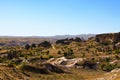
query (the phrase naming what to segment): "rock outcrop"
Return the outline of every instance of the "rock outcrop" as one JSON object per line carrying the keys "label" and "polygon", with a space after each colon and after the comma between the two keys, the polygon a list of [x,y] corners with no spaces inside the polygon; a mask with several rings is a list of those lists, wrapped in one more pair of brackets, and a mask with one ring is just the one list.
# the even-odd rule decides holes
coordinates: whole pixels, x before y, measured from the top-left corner
{"label": "rock outcrop", "polygon": [[86,59],[81,58],[67,59],[64,57],[60,57],[62,58],[52,58],[46,62],[56,66],[61,66],[66,67],[69,68],[67,67],[72,67],[76,66],[76,64],[85,60]]}
{"label": "rock outcrop", "polygon": [[70,43],[69,39],[60,39],[62,40],[58,40],[57,39],[56,44],[64,44],[69,45]]}
{"label": "rock outcrop", "polygon": [[120,32],[118,33],[114,33],[106,34],[102,34],[96,35],[95,40],[98,42],[103,43],[107,43],[105,42],[110,43],[115,43],[120,42]]}
{"label": "rock outcrop", "polygon": [[73,38],[67,39],[69,38],[58,40],[57,39],[56,44],[67,44],[67,45],[74,41],[75,42],[81,42],[83,40],[78,37],[77,36],[74,40]]}

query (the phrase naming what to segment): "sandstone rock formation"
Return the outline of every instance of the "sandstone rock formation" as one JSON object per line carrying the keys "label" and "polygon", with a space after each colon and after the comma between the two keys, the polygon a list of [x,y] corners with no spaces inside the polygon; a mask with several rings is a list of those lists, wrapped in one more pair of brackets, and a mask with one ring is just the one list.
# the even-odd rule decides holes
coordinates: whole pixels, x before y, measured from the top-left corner
{"label": "sandstone rock formation", "polygon": [[66,57],[63,57],[59,58],[52,58],[46,62],[49,63],[56,66],[71,67],[74,67],[76,63],[82,62],[84,59],[83,58],[79,58],[69,59],[64,58]]}

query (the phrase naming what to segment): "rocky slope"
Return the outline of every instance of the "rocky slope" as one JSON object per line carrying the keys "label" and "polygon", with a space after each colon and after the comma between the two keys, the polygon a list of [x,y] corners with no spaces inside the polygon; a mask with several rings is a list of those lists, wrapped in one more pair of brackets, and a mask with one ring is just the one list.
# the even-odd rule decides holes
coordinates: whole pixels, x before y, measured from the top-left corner
{"label": "rocky slope", "polygon": [[95,39],[96,37],[96,41],[100,42],[103,43],[101,42],[106,42],[115,43],[120,42],[120,32],[118,33],[107,33],[109,34],[105,33],[107,34],[102,34],[96,35]]}

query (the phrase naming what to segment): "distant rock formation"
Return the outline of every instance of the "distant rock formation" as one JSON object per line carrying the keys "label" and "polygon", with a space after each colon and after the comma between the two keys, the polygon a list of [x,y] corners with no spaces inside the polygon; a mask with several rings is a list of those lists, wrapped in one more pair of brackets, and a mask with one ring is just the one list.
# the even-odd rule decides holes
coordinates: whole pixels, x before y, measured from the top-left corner
{"label": "distant rock formation", "polygon": [[56,41],[56,44],[66,44],[66,45],[70,44],[71,40],[70,42],[68,38],[67,39],[63,39],[59,40]]}
{"label": "distant rock formation", "polygon": [[118,33],[114,33],[102,34],[96,35],[95,40],[98,42],[103,43],[107,43],[105,42],[110,43],[115,43],[120,42],[120,32]]}
{"label": "distant rock formation", "polygon": [[74,41],[75,42],[81,42],[83,40],[81,38],[77,37],[74,39],[73,38],[67,39],[69,38],[58,40],[57,39],[56,44],[67,44],[67,45]]}

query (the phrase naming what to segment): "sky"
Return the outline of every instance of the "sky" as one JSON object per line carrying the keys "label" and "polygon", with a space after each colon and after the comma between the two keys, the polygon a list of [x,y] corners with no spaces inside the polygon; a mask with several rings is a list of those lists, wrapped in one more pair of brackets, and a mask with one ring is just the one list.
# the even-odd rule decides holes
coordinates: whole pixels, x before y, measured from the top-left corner
{"label": "sky", "polygon": [[120,0],[0,0],[0,36],[45,36],[63,35],[67,34],[71,35],[82,34],[96,34],[114,32],[120,32]]}

